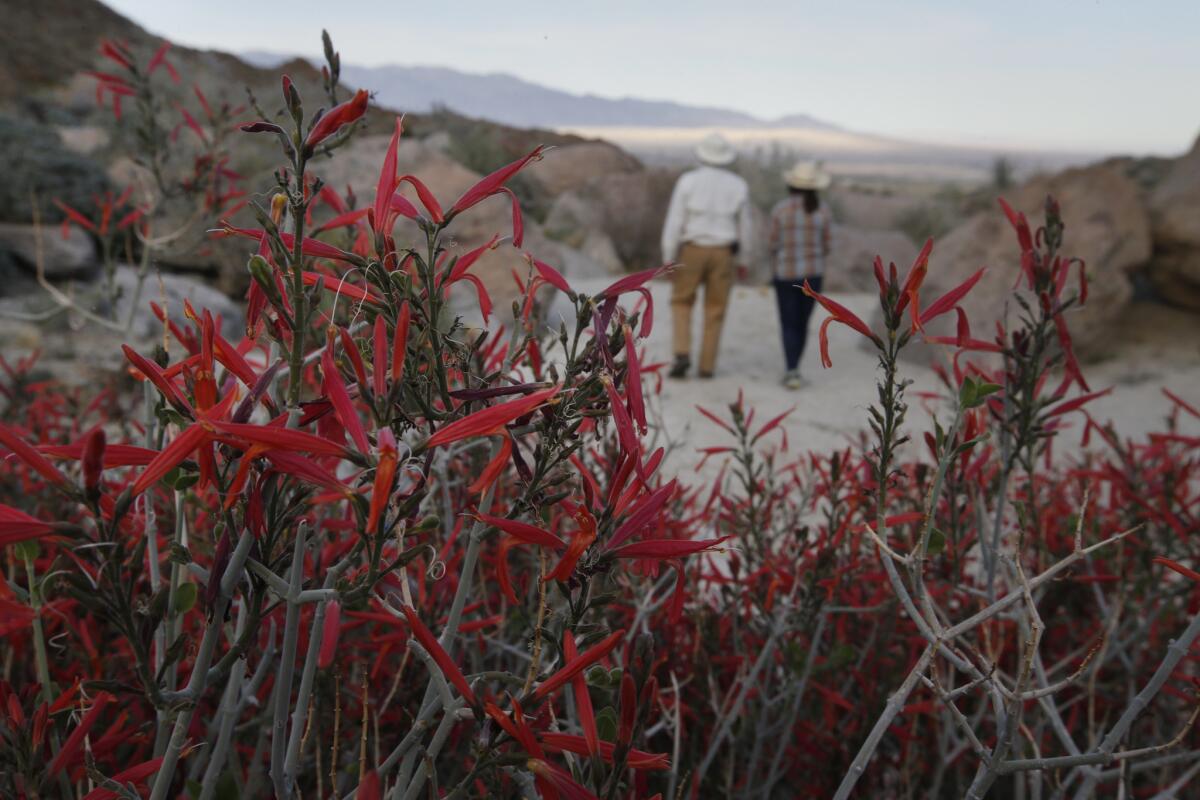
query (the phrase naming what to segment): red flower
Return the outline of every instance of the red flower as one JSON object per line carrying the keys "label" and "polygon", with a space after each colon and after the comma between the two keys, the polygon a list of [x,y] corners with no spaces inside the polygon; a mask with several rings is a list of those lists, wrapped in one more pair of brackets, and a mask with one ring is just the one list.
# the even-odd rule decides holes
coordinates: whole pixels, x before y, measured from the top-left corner
{"label": "red flower", "polygon": [[426,626],[421,622],[414,609],[408,606],[402,606],[402,610],[410,624],[413,635],[432,657],[447,680],[453,684],[470,706],[477,707],[479,703],[462,672]]}
{"label": "red flower", "polygon": [[555,386],[528,395],[522,398],[486,408],[450,423],[437,430],[426,443],[427,447],[436,447],[469,438],[497,433],[507,424],[531,412],[551,399],[559,391],[559,387]]}
{"label": "red flower", "polygon": [[812,289],[809,283],[806,279],[803,286],[803,293],[814,299],[831,315],[822,324],[819,335],[820,350],[822,363],[825,368],[832,367],[832,362],[829,355],[828,328],[834,322],[839,322],[852,328],[878,345],[880,341],[865,322],[847,308]]}
{"label": "red flower", "polygon": [[0,504],[0,547],[40,537],[55,531],[54,525],[36,519],[15,508]]}
{"label": "red flower", "polygon": [[328,603],[323,624],[321,646],[318,657],[318,668],[323,669],[328,668],[334,660],[341,628],[340,622],[341,614],[341,605],[336,599]]}
{"label": "red flower", "polygon": [[65,486],[69,483],[68,479],[33,447],[27,443],[13,430],[0,422],[0,444],[8,448],[24,463],[47,480],[56,485]]}
{"label": "red flower", "polygon": [[543,147],[539,146],[525,156],[497,170],[486,176],[465,192],[450,208],[449,217],[453,217],[498,192],[508,180],[532,161],[540,160],[544,151]]}
{"label": "red flower", "polygon": [[368,92],[363,89],[359,89],[352,98],[336,106],[323,115],[310,130],[305,140],[305,147],[310,151],[318,145],[339,131],[343,126],[353,123],[363,116],[366,110],[369,98]]}
{"label": "red flower", "polygon": [[590,666],[606,656],[621,642],[625,635],[625,630],[621,629],[614,632],[573,659],[569,659],[559,670],[539,684],[532,697],[536,700],[543,699],[570,681],[576,675],[581,673]]}
{"label": "red flower", "polygon": [[373,534],[377,529],[378,522],[382,518],[388,502],[397,467],[398,453],[394,436],[389,428],[380,428],[378,435],[379,445],[379,460],[376,471],[366,530]]}

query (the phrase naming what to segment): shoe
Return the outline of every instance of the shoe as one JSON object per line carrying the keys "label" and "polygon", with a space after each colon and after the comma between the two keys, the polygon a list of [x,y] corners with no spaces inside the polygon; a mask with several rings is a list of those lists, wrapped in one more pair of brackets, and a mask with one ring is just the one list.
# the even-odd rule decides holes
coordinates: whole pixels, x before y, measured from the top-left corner
{"label": "shoe", "polygon": [[798,370],[793,370],[786,372],[783,381],[783,386],[789,390],[797,390],[803,387],[804,383]]}
{"label": "shoe", "polygon": [[702,379],[711,379],[714,377],[714,373],[711,371],[700,371],[697,376]]}
{"label": "shoe", "polygon": [[686,378],[691,365],[689,356],[683,355],[677,355],[673,364],[668,374],[670,378],[677,379],[681,379]]}

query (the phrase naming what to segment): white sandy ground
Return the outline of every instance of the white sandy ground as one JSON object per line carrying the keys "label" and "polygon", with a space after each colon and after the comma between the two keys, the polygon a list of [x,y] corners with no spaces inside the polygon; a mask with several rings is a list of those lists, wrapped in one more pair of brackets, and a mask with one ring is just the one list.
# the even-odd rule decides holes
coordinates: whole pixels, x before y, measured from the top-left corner
{"label": "white sandy ground", "polygon": [[[799,391],[787,391],[780,382],[784,365],[775,300],[772,291],[764,287],[737,287],[731,299],[714,379],[665,380],[658,405],[660,445],[668,441],[678,446],[671,458],[673,472],[707,481],[716,475],[721,459],[711,459],[702,471],[696,472],[697,448],[730,444],[731,437],[696,411],[699,404],[723,417],[741,389],[748,408],[756,408],[756,426],[795,405],[795,410],[785,422],[791,452],[826,451],[847,446],[867,424],[867,408],[875,398],[876,359],[874,353],[860,346],[862,337],[837,323],[830,328],[831,369],[821,368],[816,334],[826,314],[818,307],[810,320],[810,335],[800,370],[807,384]],[[1171,405],[1160,389],[1165,386],[1195,406],[1200,406],[1200,317],[1149,304],[1135,304],[1119,325],[1121,345],[1102,361],[1083,366],[1093,391],[1115,386],[1112,395],[1094,400],[1089,409],[1099,421],[1111,419],[1124,437],[1161,430]],[[651,285],[656,321],[648,343],[648,364],[671,359],[669,283],[658,280]],[[905,362],[902,374],[911,380],[909,421],[919,432],[931,427],[918,392],[940,389],[932,368]],[[833,297],[869,321],[878,297],[870,294],[844,294]],[[1057,453],[1076,451],[1083,418],[1077,414],[1071,429],[1060,436]],[[562,296],[553,303],[547,320],[557,328],[559,317],[573,318],[569,304]],[[573,280],[575,290],[594,294],[605,287],[605,280]],[[1182,419],[1181,431],[1200,436],[1200,420]],[[693,328],[698,346],[700,302],[693,311]],[[913,444],[913,455],[924,451],[924,445]],[[938,410],[948,415],[946,404]]]}

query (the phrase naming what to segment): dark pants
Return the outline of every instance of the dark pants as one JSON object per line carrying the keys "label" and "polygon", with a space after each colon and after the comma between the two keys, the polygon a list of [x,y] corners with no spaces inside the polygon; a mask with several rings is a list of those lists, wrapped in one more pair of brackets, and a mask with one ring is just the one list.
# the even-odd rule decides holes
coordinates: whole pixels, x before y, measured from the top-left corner
{"label": "dark pants", "polygon": [[[786,364],[789,371],[797,369],[801,360],[807,337],[808,321],[814,306],[814,301],[802,292],[800,280],[786,280],[774,279],[774,286],[778,305]],[[809,283],[814,291],[820,292],[822,281],[820,277],[809,278]]]}

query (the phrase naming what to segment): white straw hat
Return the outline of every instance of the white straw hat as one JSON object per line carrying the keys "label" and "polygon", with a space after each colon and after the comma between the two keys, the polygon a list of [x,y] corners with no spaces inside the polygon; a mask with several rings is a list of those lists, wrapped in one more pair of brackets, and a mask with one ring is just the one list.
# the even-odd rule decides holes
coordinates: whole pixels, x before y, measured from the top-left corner
{"label": "white straw hat", "polygon": [[695,149],[695,155],[701,163],[711,166],[728,166],[736,160],[736,151],[728,140],[718,133],[711,133],[698,143]]}
{"label": "white straw hat", "polygon": [[819,163],[812,161],[800,161],[782,174],[785,183],[792,188],[802,190],[821,190],[827,188],[831,182],[831,177],[821,167]]}

